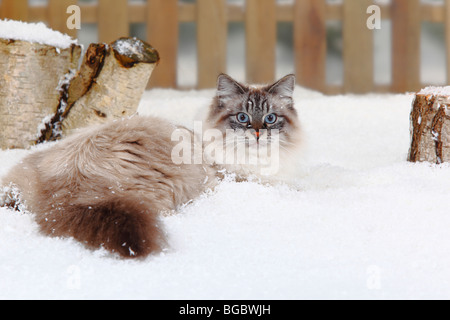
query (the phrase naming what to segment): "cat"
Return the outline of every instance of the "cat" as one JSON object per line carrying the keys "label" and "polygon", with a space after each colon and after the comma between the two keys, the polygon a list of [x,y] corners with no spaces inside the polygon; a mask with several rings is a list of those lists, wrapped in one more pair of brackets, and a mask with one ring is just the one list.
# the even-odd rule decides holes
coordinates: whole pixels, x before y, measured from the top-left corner
{"label": "cat", "polygon": [[216,129],[224,139],[215,139],[210,145],[210,149],[218,148],[225,151],[211,156],[205,154],[206,160],[220,165],[230,172],[234,172],[238,178],[245,179],[252,176],[267,182],[289,180],[295,170],[295,166],[301,144],[301,131],[297,112],[294,106],[293,95],[295,87],[295,75],[288,75],[271,85],[244,85],[236,81],[226,74],[221,74],[218,78],[217,92],[205,121],[205,130]]}
{"label": "cat", "polygon": [[[90,248],[95,249],[102,247],[124,258],[142,258],[167,248],[167,240],[160,218],[161,212],[175,210],[180,206],[194,199],[207,190],[215,187],[223,177],[225,171],[236,170],[240,176],[258,174],[259,165],[232,164],[222,163],[214,155],[197,164],[194,160],[196,148],[203,145],[191,130],[155,117],[135,116],[118,120],[96,127],[91,127],[64,139],[45,149],[32,153],[10,170],[3,180],[3,186],[0,190],[0,205],[23,209],[34,214],[41,231],[47,235],[59,237],[72,237]],[[286,152],[295,149],[299,133],[299,125],[292,97],[295,85],[295,76],[289,75],[269,86],[247,86],[239,83],[227,75],[221,74],[218,78],[217,93],[211,105],[206,121],[206,127],[225,134],[231,134],[240,138],[249,133],[255,137],[254,141],[236,140],[245,146],[246,153],[264,140],[262,136],[267,135],[265,145],[271,145],[270,128],[279,131],[281,158],[290,159]],[[183,148],[189,151],[190,161],[175,164],[173,150],[180,146],[180,140],[172,138],[176,130],[185,133]],[[214,148],[229,144],[229,138],[212,142]]]}

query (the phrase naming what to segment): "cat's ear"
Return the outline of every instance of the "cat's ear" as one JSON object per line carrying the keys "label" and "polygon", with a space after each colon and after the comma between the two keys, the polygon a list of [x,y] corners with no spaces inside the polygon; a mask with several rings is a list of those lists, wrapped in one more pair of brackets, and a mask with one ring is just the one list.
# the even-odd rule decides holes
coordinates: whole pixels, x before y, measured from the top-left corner
{"label": "cat's ear", "polygon": [[229,76],[225,74],[221,74],[218,76],[217,83],[217,95],[219,99],[225,99],[230,98],[234,96],[243,94],[247,92],[248,88],[243,85],[239,83]]}
{"label": "cat's ear", "polygon": [[276,95],[286,98],[293,98],[294,88],[295,90],[295,84],[296,80],[295,75],[291,74],[289,74],[276,82],[272,85],[267,87],[267,92]]}

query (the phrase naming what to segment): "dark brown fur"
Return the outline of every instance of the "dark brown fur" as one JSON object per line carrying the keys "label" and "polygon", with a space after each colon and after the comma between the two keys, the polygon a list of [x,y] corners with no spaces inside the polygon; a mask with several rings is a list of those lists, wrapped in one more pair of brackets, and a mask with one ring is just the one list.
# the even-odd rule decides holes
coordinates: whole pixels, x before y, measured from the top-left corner
{"label": "dark brown fur", "polygon": [[41,231],[47,235],[65,237],[71,237],[94,249],[101,247],[119,254],[123,257],[144,257],[153,252],[161,251],[166,245],[164,233],[160,227],[159,212],[155,211],[153,205],[147,201],[128,195],[104,198],[97,203],[90,205],[64,203],[55,208],[48,208],[46,216],[38,215],[37,221],[41,227]]}

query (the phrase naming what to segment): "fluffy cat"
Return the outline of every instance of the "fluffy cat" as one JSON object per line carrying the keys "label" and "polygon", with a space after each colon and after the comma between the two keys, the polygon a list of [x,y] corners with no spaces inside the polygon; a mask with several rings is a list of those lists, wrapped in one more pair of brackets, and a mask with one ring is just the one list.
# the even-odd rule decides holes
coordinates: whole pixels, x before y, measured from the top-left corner
{"label": "fluffy cat", "polygon": [[282,180],[289,180],[292,176],[301,143],[300,138],[300,126],[297,112],[294,106],[293,95],[295,84],[295,75],[288,75],[271,85],[244,85],[234,80],[227,75],[221,74],[218,79],[217,93],[210,108],[205,124],[205,130],[219,130],[223,139],[215,139],[211,144],[210,149],[214,147],[225,151],[211,156],[205,154],[207,160],[220,165],[230,172],[234,172],[241,178],[245,179],[251,176],[255,176],[265,181]]}
{"label": "fluffy cat", "polygon": [[[200,144],[192,131],[157,118],[136,116],[126,119],[119,120],[97,127],[91,127],[69,137],[44,150],[31,154],[13,168],[3,180],[3,196],[0,189],[0,205],[26,209],[34,214],[41,231],[46,235],[62,237],[72,237],[93,249],[103,247],[125,258],[144,257],[151,253],[160,251],[167,245],[160,221],[161,211],[173,210],[216,185],[224,169],[235,171],[241,176],[259,173],[260,164],[226,164],[213,153],[200,164],[196,164],[195,153]],[[286,160],[297,145],[299,130],[297,114],[294,108],[292,96],[295,84],[294,76],[290,75],[272,85],[255,87],[242,85],[225,74],[218,77],[218,90],[209,111],[207,127],[223,134],[231,134],[236,143],[244,146],[246,155],[253,153],[256,145],[271,145],[271,129],[279,131],[281,158]],[[185,135],[183,150],[188,150],[190,161],[175,164],[173,160],[173,150],[180,147],[180,142],[173,138],[173,132],[180,129]],[[229,144],[229,138],[211,141],[214,150]],[[250,134],[254,137],[254,141],[242,139]]]}

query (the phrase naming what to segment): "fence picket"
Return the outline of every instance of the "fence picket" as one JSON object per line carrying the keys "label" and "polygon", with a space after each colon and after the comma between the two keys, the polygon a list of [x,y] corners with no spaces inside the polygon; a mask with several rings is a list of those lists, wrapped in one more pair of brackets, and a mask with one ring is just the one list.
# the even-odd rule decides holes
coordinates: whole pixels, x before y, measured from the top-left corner
{"label": "fence picket", "polygon": [[226,0],[197,0],[197,36],[198,58],[198,89],[215,87],[218,74],[226,71],[226,51],[227,29]]}
{"label": "fence picket", "polygon": [[446,77],[446,84],[450,86],[450,0],[446,0],[445,3],[445,28],[446,48]]}
{"label": "fence picket", "polygon": [[6,18],[14,20],[24,21],[28,21],[29,14],[28,5],[28,1],[26,0],[2,0],[0,14],[1,12],[2,18]]}
{"label": "fence picket", "polygon": [[313,89],[323,91],[326,83],[326,53],[327,49],[326,38],[326,0],[297,0],[294,9],[295,18],[294,19],[294,42],[297,80],[300,85]]}
{"label": "fence picket", "polygon": [[160,63],[152,75],[150,82],[152,87],[173,88],[177,86],[177,65],[178,43],[179,34],[178,17],[178,0],[147,0],[147,41],[158,50],[161,56]]}
{"label": "fence picket", "polygon": [[[417,91],[422,85],[420,75],[420,41],[422,20],[446,24],[447,83],[450,83],[450,0],[445,0],[445,5],[424,3],[419,0],[393,0],[389,3],[379,4],[383,19],[392,19],[392,85],[373,85],[373,33],[364,26],[369,16],[365,9],[374,2],[370,0],[345,0],[341,3],[329,3],[325,0],[296,0],[292,3],[279,3],[275,0],[246,0],[246,6],[221,0],[199,0],[189,3],[183,3],[176,0],[148,0],[144,2],[132,2],[125,0],[99,0],[95,3],[85,3],[74,0],[48,0],[48,4],[28,5],[29,0],[0,0],[0,18],[5,18],[33,22],[40,21],[47,22],[50,27],[76,37],[78,30],[67,30],[65,23],[68,15],[65,11],[70,4],[79,4],[83,23],[99,23],[99,41],[110,42],[121,36],[129,35],[129,23],[147,23],[147,39],[161,54],[161,62],[151,78],[152,86],[177,88],[179,22],[196,22],[198,43],[198,88],[212,87],[218,74],[226,69],[226,34],[228,22],[244,22],[246,26],[246,64],[247,82],[266,83],[274,80],[276,68],[275,61],[277,38],[277,22],[294,22],[294,52],[298,81],[301,85],[332,94],[352,92],[361,93],[370,91],[383,92],[394,92]],[[329,19],[343,22],[344,85],[326,85],[326,24]]]}
{"label": "fence picket", "polygon": [[359,93],[366,93],[373,90],[374,72],[373,32],[367,26],[367,8],[372,4],[372,0],[344,0],[343,11],[344,16],[343,21],[343,41],[344,79],[344,89],[346,92]]}
{"label": "fence picket", "polygon": [[393,52],[392,57],[393,79],[392,90],[396,92],[417,91],[420,87],[420,35],[421,31],[420,16],[420,0],[392,0],[392,31],[393,39],[392,48]]}
{"label": "fence picket", "polygon": [[69,16],[67,13],[67,8],[71,5],[76,5],[78,1],[76,0],[49,0],[48,5],[48,11],[47,11],[49,26],[53,29],[69,35],[74,38],[78,37],[77,36],[77,29],[67,29],[67,19]]}
{"label": "fence picket", "polygon": [[121,37],[128,36],[129,34],[128,9],[128,0],[99,0],[98,5],[98,23],[99,41],[107,43],[111,43]]}
{"label": "fence picket", "polygon": [[275,76],[276,43],[277,39],[276,6],[275,0],[246,0],[246,67],[247,81],[254,83],[265,83],[272,82]]}

